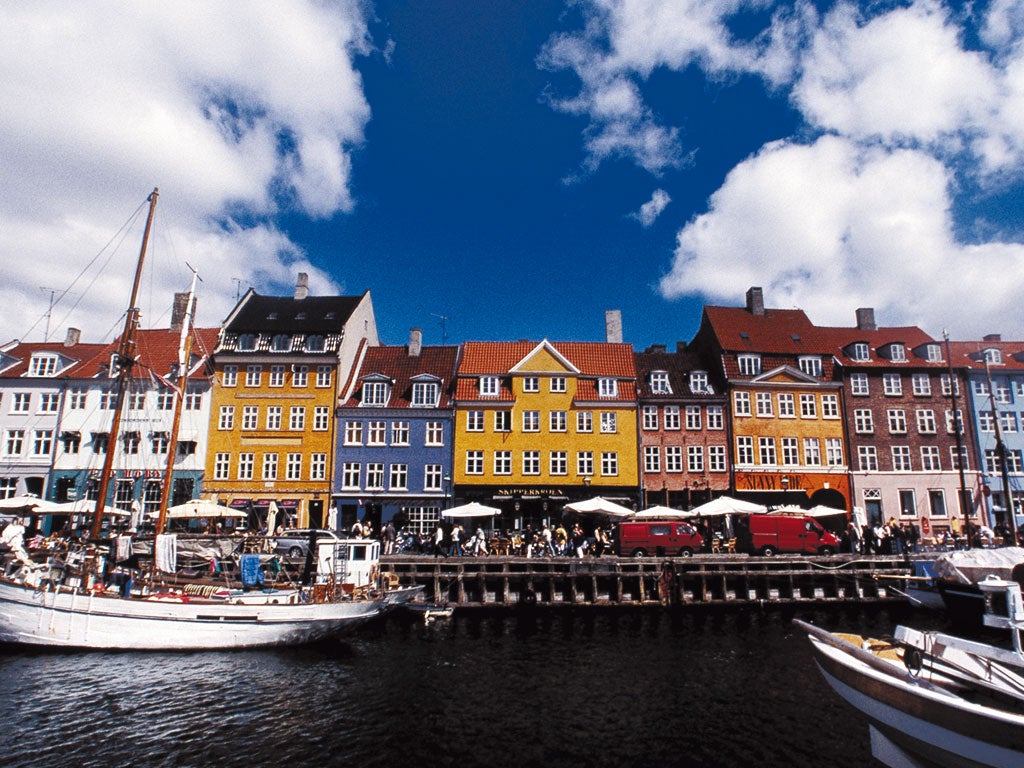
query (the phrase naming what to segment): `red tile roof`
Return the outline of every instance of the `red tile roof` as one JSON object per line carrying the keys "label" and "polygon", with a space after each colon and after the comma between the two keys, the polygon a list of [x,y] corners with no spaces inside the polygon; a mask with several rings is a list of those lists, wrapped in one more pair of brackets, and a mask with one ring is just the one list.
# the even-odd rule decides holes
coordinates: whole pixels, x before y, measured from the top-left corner
{"label": "red tile roof", "polygon": [[[357,379],[374,374],[381,374],[393,380],[390,400],[386,406],[390,408],[411,407],[412,379],[421,374],[428,374],[441,379],[441,397],[437,407],[442,408],[450,407],[454,388],[455,370],[460,349],[455,346],[423,346],[419,356],[409,356],[407,346],[398,346],[378,346],[368,348],[359,369]],[[361,403],[361,393],[358,384],[353,391],[353,395],[344,403],[343,407],[355,407]]]}
{"label": "red tile roof", "polygon": [[966,368],[985,370],[983,352],[987,349],[999,349],[1001,353],[1002,364],[990,364],[990,372],[994,375],[998,375],[1000,371],[1010,370],[1017,371],[1024,370],[1024,341],[1005,341],[1001,340],[958,341],[950,343],[950,353],[954,368]]}
{"label": "red tile roof", "polygon": [[826,354],[831,351],[829,340],[822,335],[802,310],[766,309],[763,315],[753,314],[745,308],[709,306],[704,309],[705,318],[722,349],[727,352],[792,355],[811,354]]}
{"label": "red tile roof", "polygon": [[68,347],[62,342],[27,342],[9,346],[0,355],[0,365],[12,358],[15,364],[0,371],[0,378],[20,378],[27,374],[32,356],[38,353],[52,353],[75,362],[67,365],[55,378],[88,378],[94,376],[105,364],[109,359],[107,351],[109,344],[81,343]]}
{"label": "red tile roof", "polygon": [[[624,343],[582,342],[548,342],[550,346],[572,364],[584,376],[625,378],[632,379],[636,377],[632,346]],[[534,341],[517,341],[513,342],[465,342],[458,372],[460,376],[469,376],[489,374],[506,374],[542,343]]]}

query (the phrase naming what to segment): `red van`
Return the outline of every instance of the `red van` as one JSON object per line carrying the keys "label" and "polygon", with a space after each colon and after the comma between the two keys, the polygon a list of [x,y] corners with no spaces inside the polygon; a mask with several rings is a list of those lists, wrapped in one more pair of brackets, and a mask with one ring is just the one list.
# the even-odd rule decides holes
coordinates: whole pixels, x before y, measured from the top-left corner
{"label": "red van", "polygon": [[633,557],[643,557],[649,555],[690,557],[695,552],[700,550],[704,539],[691,524],[677,520],[625,521],[618,525],[618,554]]}
{"label": "red van", "polygon": [[750,552],[770,557],[778,552],[789,552],[831,555],[839,551],[839,542],[834,534],[826,530],[813,518],[808,516],[786,515],[754,514],[749,516]]}

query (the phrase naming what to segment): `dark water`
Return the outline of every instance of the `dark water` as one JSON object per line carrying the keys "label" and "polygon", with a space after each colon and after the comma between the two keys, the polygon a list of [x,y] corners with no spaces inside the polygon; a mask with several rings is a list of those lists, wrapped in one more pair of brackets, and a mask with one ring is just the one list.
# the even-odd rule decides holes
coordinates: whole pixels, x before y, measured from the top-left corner
{"label": "dark water", "polygon": [[350,766],[515,766],[829,766],[871,766],[865,722],[826,686],[811,659],[808,641],[789,624],[793,615],[833,628],[885,636],[899,620],[924,626],[930,619],[903,611],[699,611],[677,614],[657,611],[563,610],[527,612],[470,613],[424,626],[422,619],[395,615],[352,638],[302,649],[221,653],[98,653],[32,652],[9,647],[0,649],[0,766]]}

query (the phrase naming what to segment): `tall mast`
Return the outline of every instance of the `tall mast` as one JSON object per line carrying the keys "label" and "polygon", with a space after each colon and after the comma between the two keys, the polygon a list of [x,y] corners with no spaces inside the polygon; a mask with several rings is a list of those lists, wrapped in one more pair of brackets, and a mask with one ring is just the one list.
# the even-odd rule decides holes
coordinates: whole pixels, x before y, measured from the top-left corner
{"label": "tall mast", "polygon": [[[973,497],[967,492],[964,466],[966,459],[963,443],[962,420],[959,412],[957,399],[958,381],[955,375],[952,360],[949,335],[944,331],[943,335],[945,344],[950,383],[950,394],[957,452],[957,464],[959,472],[960,494],[960,508],[964,518],[964,530],[968,530],[970,519],[970,514],[973,508]],[[968,536],[968,548],[972,547]]]}
{"label": "tall mast", "polygon": [[187,385],[189,380],[194,312],[194,294],[198,273],[190,266],[193,273],[179,344],[178,379],[175,394],[175,406],[168,448],[168,459],[162,486],[158,520],[156,525],[155,534],[162,533],[166,524],[167,511],[173,479],[173,471],[184,400],[187,392]]}
{"label": "tall mast", "polygon": [[101,529],[104,510],[112,472],[119,434],[124,401],[135,360],[135,333],[139,324],[139,309],[136,305],[142,274],[143,265],[159,193],[156,187],[148,198],[149,210],[133,283],[129,305],[126,315],[125,324],[113,364],[116,368],[115,393],[113,416],[91,527],[90,534],[93,539],[98,538]]}

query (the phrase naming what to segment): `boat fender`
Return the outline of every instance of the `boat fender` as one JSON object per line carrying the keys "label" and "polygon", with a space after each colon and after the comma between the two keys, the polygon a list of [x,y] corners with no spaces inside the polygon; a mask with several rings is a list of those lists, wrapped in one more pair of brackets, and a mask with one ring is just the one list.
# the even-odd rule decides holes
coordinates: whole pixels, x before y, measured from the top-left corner
{"label": "boat fender", "polygon": [[920,650],[914,646],[909,648],[905,648],[903,656],[904,664],[911,676],[915,677],[919,676],[923,666],[923,658]]}

